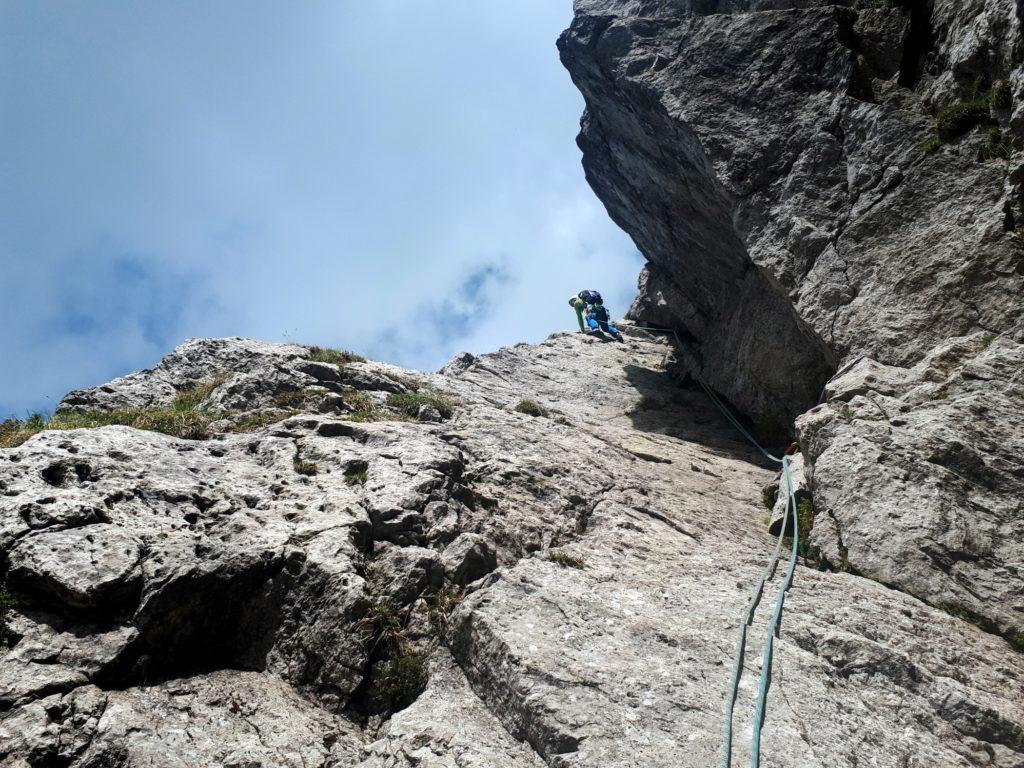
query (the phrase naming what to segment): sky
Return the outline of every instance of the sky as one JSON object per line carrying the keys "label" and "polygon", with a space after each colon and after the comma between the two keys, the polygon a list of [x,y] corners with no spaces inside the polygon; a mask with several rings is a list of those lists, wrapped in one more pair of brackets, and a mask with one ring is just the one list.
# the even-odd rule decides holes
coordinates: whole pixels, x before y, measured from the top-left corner
{"label": "sky", "polygon": [[559,63],[554,41],[571,19],[571,0],[332,0],[328,2],[0,0],[0,414],[0,418],[52,410],[65,392],[151,366],[185,338],[237,336],[339,347],[412,368],[435,369],[459,351],[481,353],[576,326],[568,296],[584,288],[598,288],[615,317],[626,312],[643,260],[586,184],[575,141],[584,102]]}

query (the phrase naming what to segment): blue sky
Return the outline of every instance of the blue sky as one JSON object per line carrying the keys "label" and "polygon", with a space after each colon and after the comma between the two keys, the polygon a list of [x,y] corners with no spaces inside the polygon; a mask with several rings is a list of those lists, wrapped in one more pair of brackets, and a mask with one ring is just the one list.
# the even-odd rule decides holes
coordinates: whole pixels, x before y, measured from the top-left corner
{"label": "blue sky", "polygon": [[236,335],[343,347],[411,367],[436,368],[458,351],[484,352],[575,325],[566,297],[583,287],[597,287],[616,316],[627,309],[642,261],[630,240],[612,224],[585,181],[574,141],[583,102],[556,57],[555,39],[571,18],[570,0],[336,0],[320,3],[0,0],[0,362],[0,417],[53,407],[64,392],[153,364],[187,337]]}

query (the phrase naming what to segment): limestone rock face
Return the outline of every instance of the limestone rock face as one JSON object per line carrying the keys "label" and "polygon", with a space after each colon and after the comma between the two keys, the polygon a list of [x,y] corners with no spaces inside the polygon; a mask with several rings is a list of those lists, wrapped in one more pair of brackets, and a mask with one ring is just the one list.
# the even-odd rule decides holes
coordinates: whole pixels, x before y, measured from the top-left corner
{"label": "limestone rock face", "polygon": [[[804,411],[795,421],[802,463],[799,491],[806,502],[804,555],[826,571],[871,579],[1005,639],[1019,653],[1024,650],[1022,561],[1024,397],[1021,390],[1024,336],[1024,10],[1013,0],[836,3],[795,0],[575,0],[575,20],[559,41],[562,59],[587,101],[579,138],[587,180],[648,259],[630,317],[651,325],[675,328],[687,349],[682,363],[758,423],[785,421],[784,401]],[[760,328],[722,320],[758,310],[767,301],[787,305],[815,338],[813,345],[762,313]],[[775,292],[760,284],[747,296],[737,275],[748,262],[767,275]],[[984,765],[989,758],[963,755],[964,763],[934,756],[924,744],[914,758],[926,763]],[[832,371],[821,377],[817,342],[824,342]],[[780,529],[785,500],[777,500],[769,524]],[[746,346],[737,342],[736,332],[771,337]],[[878,756],[878,765],[906,765],[894,756]],[[776,483],[768,481],[765,502],[771,501]],[[813,384],[820,393],[799,398]]]}
{"label": "limestone rock face", "polygon": [[[573,333],[460,361],[442,374],[416,373],[364,361],[333,366],[337,387],[305,388],[303,411],[282,413],[274,393],[308,361],[308,350],[239,340],[190,341],[156,368],[74,396],[94,408],[159,407],[212,375],[205,408],[231,411],[206,439],[186,439],[120,425],[40,433],[0,455],[0,539],[5,585],[12,595],[0,665],[0,765],[9,766],[437,766],[706,766],[718,762],[721,718],[739,615],[773,545],[761,491],[776,475],[696,389],[679,383],[684,357],[669,338],[628,327],[624,345]],[[814,458],[815,543],[828,550],[828,518],[841,533],[850,566],[846,571],[798,567],[777,646],[762,750],[770,764],[829,767],[837,764],[1015,766],[1024,758],[1024,656],[1007,641],[1018,624],[1012,582],[996,574],[1013,570],[1014,511],[992,495],[1019,481],[1010,430],[955,449],[935,435],[937,484],[909,484],[899,504],[920,506],[916,525],[937,525],[921,500],[934,486],[974,505],[992,534],[964,555],[967,539],[937,534],[921,555],[871,537],[877,521],[844,518],[850,488],[829,468],[844,463],[839,431],[879,429],[860,400],[876,399],[892,418],[927,420],[928,408],[967,409],[1018,361],[1018,347],[974,337],[922,368],[902,369],[863,360],[829,384],[827,403],[800,422],[805,458]],[[746,761],[766,609],[763,605],[749,634],[737,707],[735,761]],[[393,387],[449,402],[440,421],[420,421],[385,405]],[[354,394],[384,405],[375,411],[324,408],[327,402],[352,403]],[[904,562],[908,580],[887,588],[886,557]],[[524,398],[544,406],[547,417],[517,412]],[[224,399],[229,381],[251,394],[251,401]],[[942,386],[949,402],[922,394]],[[956,563],[950,576],[932,553]],[[998,412],[1015,407],[1007,390]]]}
{"label": "limestone rock face", "polygon": [[832,563],[907,592],[958,615],[966,616],[1007,638],[1024,652],[1024,572],[1020,571],[1024,520],[1024,344],[977,334],[939,347],[913,368],[894,368],[864,358],[829,385],[826,402],[798,419],[801,444],[814,466],[812,486],[816,514],[812,540]]}
{"label": "limestone rock face", "polygon": [[[631,317],[677,328],[691,345],[699,374],[755,420],[776,423],[813,404],[832,360],[862,354],[887,364],[912,365],[943,340],[981,330],[1021,337],[1024,312],[1024,254],[1020,227],[1024,219],[1021,25],[1019,5],[1011,0],[860,3],[730,0],[575,0],[575,20],[559,41],[563,61],[587,101],[579,140],[588,180],[616,222],[628,232],[649,261]],[[957,124],[940,110],[967,104],[975,116]]]}

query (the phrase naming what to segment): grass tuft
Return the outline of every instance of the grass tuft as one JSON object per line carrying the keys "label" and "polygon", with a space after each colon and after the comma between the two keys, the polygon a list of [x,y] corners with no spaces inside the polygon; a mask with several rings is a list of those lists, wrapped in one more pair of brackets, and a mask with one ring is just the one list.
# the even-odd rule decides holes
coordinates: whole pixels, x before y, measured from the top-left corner
{"label": "grass tuft", "polygon": [[304,460],[297,456],[293,462],[293,466],[296,473],[307,476],[316,476],[319,472],[319,466],[313,462]]}
{"label": "grass tuft", "polygon": [[[107,410],[75,410],[60,413],[48,418],[38,412],[24,419],[10,419],[0,422],[0,448],[11,448],[19,446],[34,435],[42,431],[83,429],[119,425],[166,434],[180,438],[198,440],[211,438],[215,434],[210,424],[234,416],[233,411],[215,411],[201,406],[213,390],[224,381],[222,377],[181,391],[169,406],[148,408],[118,408]],[[295,409],[288,413],[261,413],[248,415],[223,430],[227,432],[249,432],[275,423],[301,412]]]}
{"label": "grass tuft", "polygon": [[581,569],[585,567],[585,561],[582,557],[562,552],[547,552],[546,559],[563,567]]}
{"label": "grass tuft", "polygon": [[402,633],[402,626],[398,615],[393,607],[384,600],[373,605],[364,617],[357,622],[357,626],[364,631],[368,649],[371,653],[379,652],[392,657],[403,655],[405,651],[405,643]]}
{"label": "grass tuft", "polygon": [[344,472],[345,483],[351,486],[358,485],[365,485],[368,478],[368,470],[364,468],[362,469],[349,469]]}
{"label": "grass tuft", "polygon": [[310,396],[310,392],[303,390],[294,390],[280,393],[274,396],[272,401],[274,406],[278,408],[294,409],[302,407]]}
{"label": "grass tuft", "polygon": [[13,596],[6,587],[0,586],[0,646],[6,645],[11,633],[8,624],[10,612],[16,607],[16,601]]}
{"label": "grass tuft", "polygon": [[50,430],[65,430],[120,425],[162,433],[186,439],[207,439],[212,436],[210,424],[224,417],[224,413],[218,413],[202,407],[202,403],[224,379],[220,378],[180,391],[170,406],[150,408],[118,408],[107,410],[75,410],[57,414],[48,419],[37,413],[23,420],[9,419],[0,424],[0,447],[17,447],[38,432]]}
{"label": "grass tuft", "polygon": [[964,135],[976,126],[990,122],[990,110],[988,98],[979,97],[968,101],[961,101],[939,108],[936,114],[936,132],[939,139],[944,142],[950,142]]}
{"label": "grass tuft", "polygon": [[365,358],[350,351],[316,346],[311,346],[309,349],[309,354],[307,359],[318,362],[343,366],[349,363],[358,362],[365,362]]}
{"label": "grass tuft", "polygon": [[386,405],[400,413],[410,417],[416,417],[423,406],[431,406],[437,409],[442,418],[446,419],[451,417],[455,411],[452,403],[445,395],[435,390],[427,390],[414,393],[391,394],[387,396]]}
{"label": "grass tuft", "polygon": [[[815,513],[813,503],[809,498],[804,498],[797,504],[797,523],[798,537],[797,552],[799,556],[816,563],[821,563],[821,554],[818,547],[810,543],[810,535],[813,529]],[[787,547],[792,547],[792,537],[785,537],[784,542]]]}
{"label": "grass tuft", "polygon": [[387,378],[413,392],[417,392],[428,386],[425,383],[415,378],[397,374],[384,370],[383,375]]}
{"label": "grass tuft", "polygon": [[1009,110],[1012,106],[1012,90],[1010,82],[1005,79],[994,82],[990,95],[990,104],[993,109],[1000,110]]}
{"label": "grass tuft", "polygon": [[550,414],[545,407],[533,400],[527,399],[523,399],[514,407],[514,411],[534,417],[546,417]]}
{"label": "grass tuft", "polygon": [[172,404],[171,409],[180,413],[189,413],[201,410],[201,404],[208,398],[215,388],[219,386],[226,380],[226,376],[219,376],[210,381],[198,384],[178,392]]}
{"label": "grass tuft", "polygon": [[435,628],[443,628],[447,622],[447,619],[464,598],[461,592],[449,585],[439,590],[433,598],[430,609],[429,614],[430,619]]}
{"label": "grass tuft", "polygon": [[[255,431],[279,422],[291,417],[300,414],[301,410],[291,410],[285,413],[275,412],[266,412],[251,414],[243,417],[231,425],[224,428],[224,431],[234,433]],[[224,414],[225,418],[231,414]]]}
{"label": "grass tuft", "polygon": [[376,708],[387,711],[394,711],[400,709],[413,701],[426,685],[427,679],[426,661],[422,653],[411,652],[390,659],[382,664],[375,670],[372,681],[370,697]]}

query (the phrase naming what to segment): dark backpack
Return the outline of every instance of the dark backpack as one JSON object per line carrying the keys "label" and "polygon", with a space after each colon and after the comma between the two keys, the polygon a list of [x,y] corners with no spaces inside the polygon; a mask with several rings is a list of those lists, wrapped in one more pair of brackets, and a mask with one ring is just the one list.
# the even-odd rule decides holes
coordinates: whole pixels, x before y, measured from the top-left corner
{"label": "dark backpack", "polygon": [[603,302],[601,295],[598,291],[590,290],[583,290],[578,295],[581,299],[589,305],[598,304],[602,304]]}

